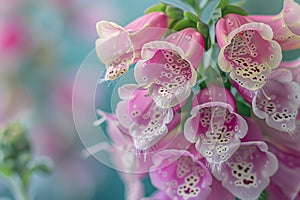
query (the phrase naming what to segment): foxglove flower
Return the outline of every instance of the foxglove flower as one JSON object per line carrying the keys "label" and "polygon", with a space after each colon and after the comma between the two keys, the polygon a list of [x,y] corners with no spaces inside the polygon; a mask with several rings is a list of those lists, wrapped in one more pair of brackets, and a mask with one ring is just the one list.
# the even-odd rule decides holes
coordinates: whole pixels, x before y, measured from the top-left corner
{"label": "foxglove flower", "polygon": [[290,199],[295,199],[297,195],[300,191],[300,158],[298,154],[294,152],[292,153],[288,153],[283,150],[285,149],[280,149],[269,143],[269,149],[278,159],[278,163],[279,165],[278,170],[271,179],[272,183],[278,186],[285,195],[286,196]]}
{"label": "foxglove flower", "polygon": [[192,154],[187,151],[181,150],[166,150],[156,153],[153,157],[153,165],[150,170],[150,176],[152,184],[160,190],[165,192],[165,193],[170,199],[187,200],[185,199],[194,200],[205,200],[211,191],[210,186],[212,182],[212,178],[210,172],[206,167],[201,160],[196,160]]}
{"label": "foxglove flower", "polygon": [[138,86],[133,84],[123,85],[123,86],[119,88],[119,95],[122,100],[118,104],[116,110],[116,115],[118,120],[122,126],[129,130],[129,133],[133,138],[136,149],[141,150],[147,150],[159,141],[162,137],[168,133],[167,125],[172,121],[173,117],[173,108],[162,108],[155,104],[152,98],[148,95],[148,91],[138,87]]}
{"label": "foxglove flower", "polygon": [[270,177],[277,171],[278,167],[277,159],[273,154],[268,151],[268,147],[264,140],[261,132],[257,125],[252,121],[250,119],[246,119],[248,124],[248,132],[246,136],[242,140],[242,142],[239,148],[233,155],[226,165],[219,168],[215,168],[212,173],[218,180],[222,181],[222,185],[234,195],[239,198],[245,200],[250,200],[257,199],[265,188],[269,185]]}
{"label": "foxglove flower", "polygon": [[294,131],[296,127],[295,123],[300,103],[300,86],[296,82],[292,81],[293,77],[291,71],[284,69],[278,69],[273,71],[264,87],[256,92],[256,94],[253,99],[252,105],[254,114],[261,119],[265,119],[267,124],[275,129],[281,131],[290,132]]}
{"label": "foxglove flower", "polygon": [[105,21],[101,21],[97,23],[97,31],[99,38],[96,42],[96,51],[99,58],[106,66],[106,71],[105,80],[113,80],[119,77],[123,74],[128,71],[130,65],[140,58],[140,52],[144,44],[154,40],[160,39],[165,32],[168,25],[167,20],[166,14],[159,12],[154,12],[139,18],[132,22],[124,28],[117,24],[112,22]]}
{"label": "foxglove flower", "polygon": [[299,21],[300,19],[299,15],[300,11],[300,5],[293,0],[284,0],[284,5],[282,10],[279,14],[272,16],[248,16],[249,19],[255,21],[264,23],[270,25],[274,33],[274,40],[278,42],[284,51],[285,50],[291,50],[295,49],[300,48],[300,25]]}
{"label": "foxglove flower", "polygon": [[[192,116],[188,118],[184,126],[184,133],[188,141],[195,144],[196,149],[211,163],[221,163],[227,161],[238,148],[240,143],[240,138],[244,137],[247,131],[247,125],[244,119],[234,111],[232,106],[228,102],[234,102],[234,99],[231,93],[224,88],[220,90],[221,86],[210,86],[210,87],[200,91],[194,99],[199,105],[195,106],[191,111]],[[213,94],[223,95],[226,97],[227,102],[211,101],[210,98],[214,96]],[[218,92],[211,92],[209,91],[220,91]],[[225,91],[225,93],[221,92]]]}
{"label": "foxglove flower", "polygon": [[232,15],[227,15],[218,22],[217,27],[217,36],[219,45],[221,49],[218,59],[219,67],[225,72],[230,72],[230,77],[241,86],[249,90],[256,90],[262,87],[266,82],[268,77],[272,70],[278,67],[282,57],[280,45],[275,41],[273,39],[273,31],[269,26],[262,23],[258,23],[254,22],[250,23],[246,23],[233,29],[233,27],[228,28],[225,24],[229,21],[239,20],[239,16],[231,14]]}
{"label": "foxglove flower", "polygon": [[202,35],[191,28],[188,28],[170,35],[163,41],[156,41],[148,43],[143,47],[142,54],[142,59],[136,65],[134,73],[137,83],[142,87],[149,89],[150,96],[152,97],[158,106],[165,108],[173,107],[181,103],[186,99],[187,99],[191,92],[191,88],[196,84],[196,79],[197,77],[196,70],[200,64],[204,49],[204,40]]}

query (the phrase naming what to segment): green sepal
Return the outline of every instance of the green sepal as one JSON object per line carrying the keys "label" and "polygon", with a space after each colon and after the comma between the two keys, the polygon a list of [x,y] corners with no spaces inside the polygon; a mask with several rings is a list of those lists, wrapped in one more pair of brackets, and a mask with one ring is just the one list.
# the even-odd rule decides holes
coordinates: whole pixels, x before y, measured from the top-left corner
{"label": "green sepal", "polygon": [[223,9],[229,4],[230,0],[220,0],[219,4],[218,4],[217,8]]}
{"label": "green sepal", "polygon": [[169,17],[174,19],[177,20],[183,19],[184,15],[183,14],[183,10],[182,10],[179,8],[174,7],[169,5],[170,6],[167,6],[165,11],[166,13]]}
{"label": "green sepal", "polygon": [[248,14],[248,12],[242,8],[234,5],[227,5],[226,7],[222,9],[222,17],[226,16],[228,14],[237,14],[245,16],[249,15]]}
{"label": "green sepal", "polygon": [[8,178],[9,177],[13,174],[13,171],[8,167],[2,164],[0,164],[0,174],[3,176]]}
{"label": "green sepal", "polygon": [[167,5],[162,3],[161,4],[157,4],[152,6],[148,8],[145,12],[147,14],[154,12],[165,12],[165,11],[167,7]]}
{"label": "green sepal", "polygon": [[208,50],[210,48],[211,44],[211,42],[209,34],[209,29],[208,25],[200,21],[201,22],[197,22],[197,30],[203,35],[205,42],[205,50]]}
{"label": "green sepal", "polygon": [[266,191],[264,191],[259,195],[261,196],[257,199],[260,200],[268,200],[268,195]]}
{"label": "green sepal", "polygon": [[175,27],[171,28],[175,31],[179,31],[184,29],[187,28],[196,28],[196,23],[188,19],[183,19],[179,21],[173,26]]}
{"label": "green sepal", "polygon": [[237,112],[241,115],[249,117],[251,117],[251,109],[249,105],[245,101],[241,101],[237,100],[236,101]]}
{"label": "green sepal", "polygon": [[184,11],[184,16],[186,19],[190,19],[192,21],[197,22],[195,23],[200,22],[199,16],[198,18],[195,14],[194,14],[188,11]]}

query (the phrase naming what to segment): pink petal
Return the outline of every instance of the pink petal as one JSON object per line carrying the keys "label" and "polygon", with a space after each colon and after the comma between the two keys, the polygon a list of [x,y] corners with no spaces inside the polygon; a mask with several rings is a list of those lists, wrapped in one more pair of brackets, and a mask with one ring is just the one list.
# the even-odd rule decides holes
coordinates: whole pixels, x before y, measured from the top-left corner
{"label": "pink petal", "polygon": [[278,69],[273,72],[271,77],[268,80],[266,84],[261,90],[257,91],[252,103],[253,109],[254,114],[258,117],[262,119],[266,119],[266,123],[273,128],[281,131],[290,132],[294,131],[296,127],[295,122],[297,116],[298,110],[300,103],[300,87],[296,82],[291,81],[292,75],[290,71],[283,69]]}
{"label": "pink petal", "polygon": [[236,82],[232,80],[232,84],[236,89],[241,96],[250,104],[252,104],[253,99],[255,95],[255,91],[251,90],[249,90],[243,87]]}
{"label": "pink petal", "polygon": [[195,145],[197,150],[206,158],[208,162],[213,163],[221,163],[227,161],[231,156],[238,148],[240,143],[240,138],[244,137],[247,131],[247,125],[244,119],[239,115],[233,112],[232,107],[226,103],[216,102],[209,102],[197,106],[192,109],[191,113],[191,117],[186,120],[184,127],[184,132],[186,139],[192,143],[196,143]]}
{"label": "pink petal", "polygon": [[[116,111],[116,115],[118,120],[122,126],[129,129],[129,133],[133,138],[136,149],[140,150],[144,150],[148,149],[158,142],[168,131],[167,124],[171,122],[173,118],[173,110],[170,108],[161,108],[156,105],[153,100],[149,95],[148,97],[148,90],[140,89],[136,86],[130,85],[123,85],[119,90],[120,94],[124,100],[118,103]],[[122,91],[130,91],[135,88],[137,88],[133,91],[128,93],[128,97],[124,96],[127,94]]]}
{"label": "pink petal", "polygon": [[239,148],[234,154],[228,162],[226,166],[222,166],[218,168],[213,169],[213,174],[218,180],[222,181],[222,185],[234,195],[241,199],[250,200],[257,199],[263,191],[269,184],[269,177],[273,175],[277,171],[278,167],[277,159],[273,154],[268,151],[268,147],[264,141],[260,130],[254,122],[248,119],[246,119],[249,128],[246,137],[242,139],[242,142]]}
{"label": "pink petal", "polygon": [[211,187],[211,192],[206,200],[217,200],[221,198],[225,200],[235,200],[236,198],[226,189],[222,186],[221,182],[214,178],[213,177],[213,181]]}
{"label": "pink petal", "polygon": [[174,44],[163,41],[157,41],[145,45],[142,52],[142,56],[144,60],[139,61],[136,65],[134,73],[137,83],[141,86],[149,89],[151,97],[152,97],[157,105],[164,108],[168,108],[173,107],[181,103],[188,98],[191,92],[191,88],[196,84],[196,73],[190,62],[183,57],[183,51],[179,48],[174,45]]}
{"label": "pink petal", "polygon": [[295,49],[300,48],[300,26],[299,19],[300,5],[293,0],[285,0],[284,2],[284,6],[281,12],[278,14],[274,16],[248,16],[250,20],[251,20],[264,23],[270,25],[274,32],[274,40],[278,42],[284,51],[285,50],[291,50]]}
{"label": "pink petal", "polygon": [[189,60],[193,67],[197,70],[198,67],[202,60],[202,58],[204,51],[205,44],[203,36],[199,32],[195,31],[196,30],[192,28],[188,28],[181,31],[170,34],[166,39],[165,37],[165,41],[170,42],[177,45],[179,47],[184,51],[185,57],[188,61]]}
{"label": "pink petal", "polygon": [[294,199],[300,191],[300,175],[299,177],[300,169],[300,157],[296,154],[290,154],[283,151],[277,148],[273,145],[269,144],[269,148],[271,152],[275,154],[278,159],[279,166],[277,171],[272,178],[272,183],[276,184],[288,198],[289,199]]}
{"label": "pink petal", "polygon": [[96,49],[97,55],[102,62],[106,65],[107,71],[105,77],[106,80],[113,80],[120,77],[123,74],[128,71],[130,65],[137,61],[140,57],[140,53],[143,45],[151,41],[156,40],[161,38],[165,32],[168,25],[167,22],[167,18],[166,14],[159,12],[155,12],[141,17],[137,19],[128,25],[124,28],[113,22],[101,21],[97,23],[97,31],[99,38],[96,42]]}
{"label": "pink petal", "polygon": [[221,71],[230,72],[230,77],[240,85],[249,90],[256,90],[260,88],[265,84],[270,72],[278,66],[282,58],[281,49],[278,43],[272,40],[273,32],[269,26],[261,23],[248,23],[232,31],[228,36],[226,45],[221,49],[218,60]]}
{"label": "pink petal", "polygon": [[227,89],[221,86],[214,84],[210,84],[212,85],[208,85],[207,88],[201,90],[194,98],[193,103],[193,107],[206,103],[211,102],[220,102],[225,103],[231,106],[232,107],[234,112],[236,111],[236,105],[235,100],[231,92]]}
{"label": "pink petal", "polygon": [[184,200],[188,199],[193,200],[205,200],[210,192],[210,186],[212,182],[212,178],[209,171],[205,166],[200,160],[196,161],[192,155],[186,151],[166,150],[158,153],[153,156],[153,161],[154,165],[150,168],[150,177],[153,185],[159,189],[163,191],[172,199]]}
{"label": "pink petal", "polygon": [[293,80],[294,81],[298,83],[300,86],[300,58],[297,59],[293,61],[289,61],[283,62],[280,63],[280,67],[278,68],[282,68],[290,70],[292,72]]}

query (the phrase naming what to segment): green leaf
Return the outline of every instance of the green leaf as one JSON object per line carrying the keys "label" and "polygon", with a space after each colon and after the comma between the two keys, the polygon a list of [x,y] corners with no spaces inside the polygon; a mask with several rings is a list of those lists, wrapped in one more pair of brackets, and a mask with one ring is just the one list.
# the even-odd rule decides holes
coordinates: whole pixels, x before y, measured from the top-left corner
{"label": "green leaf", "polygon": [[237,14],[245,16],[249,15],[248,14],[248,12],[242,8],[234,5],[228,5],[223,9],[222,10],[222,17],[226,16],[228,14]]}
{"label": "green leaf", "polygon": [[223,9],[229,4],[230,0],[220,0],[219,4],[218,4],[217,8]]}
{"label": "green leaf", "polygon": [[40,162],[36,164],[30,169],[32,172],[42,172],[48,174],[50,174],[52,172],[52,168],[46,163],[42,162]]}
{"label": "green leaf", "polygon": [[192,21],[196,22],[196,23],[200,21],[199,17],[198,17],[192,13],[188,11],[184,11],[184,16],[186,19],[190,19]]}
{"label": "green leaf", "polygon": [[236,101],[237,112],[241,115],[249,117],[251,117],[251,109],[250,107],[246,102],[237,100]]}
{"label": "green leaf", "polygon": [[260,200],[268,200],[268,195],[266,191],[264,191],[259,195],[261,196],[257,199]]}
{"label": "green leaf", "polygon": [[174,25],[173,30],[178,31],[182,30],[186,28],[194,28],[196,27],[196,23],[188,19],[183,19],[179,21]]}
{"label": "green leaf", "polygon": [[207,51],[210,47],[211,45],[211,43],[209,35],[209,29],[208,25],[200,21],[201,22],[197,22],[197,30],[203,35],[205,42],[205,48]]}
{"label": "green leaf", "polygon": [[1,174],[6,177],[10,177],[13,173],[13,171],[9,168],[5,166],[2,164],[0,164],[0,174]]}
{"label": "green leaf", "polygon": [[181,19],[184,17],[183,12],[184,11],[180,9],[172,6],[167,6],[166,11],[165,11],[168,16],[176,20]]}
{"label": "green leaf", "polygon": [[165,12],[167,5],[165,4],[157,4],[155,5],[154,5],[148,8],[145,12],[147,14],[154,12]]}

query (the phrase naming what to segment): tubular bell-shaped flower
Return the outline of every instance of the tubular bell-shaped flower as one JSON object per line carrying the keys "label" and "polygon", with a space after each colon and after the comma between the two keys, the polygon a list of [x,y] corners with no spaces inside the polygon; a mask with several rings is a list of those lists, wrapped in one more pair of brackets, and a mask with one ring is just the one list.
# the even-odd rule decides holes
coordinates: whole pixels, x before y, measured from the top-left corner
{"label": "tubular bell-shaped flower", "polygon": [[211,191],[210,186],[212,182],[212,178],[209,171],[201,160],[196,160],[192,154],[187,151],[181,150],[167,150],[156,153],[153,157],[153,165],[150,170],[150,176],[152,184],[160,190],[165,192],[165,193],[170,199],[187,200],[185,199],[194,200],[205,200]]}
{"label": "tubular bell-shaped flower", "polygon": [[[218,59],[219,67],[225,72],[230,72],[230,77],[241,86],[249,90],[256,90],[262,87],[266,82],[268,77],[272,70],[278,67],[282,58],[280,45],[276,41],[272,40],[273,36],[273,31],[269,26],[262,23],[250,22],[252,23],[246,23],[234,29],[231,26],[229,30],[222,30],[225,26],[224,23],[228,23],[228,21],[239,20],[239,16],[237,15],[231,14],[226,16],[217,23],[217,32],[218,40],[221,50]],[[228,35],[224,34],[228,32]]]}
{"label": "tubular bell-shaped flower", "polygon": [[105,80],[113,80],[119,77],[123,74],[128,71],[130,65],[137,61],[140,57],[140,52],[144,44],[154,40],[160,39],[165,32],[168,25],[167,18],[166,14],[159,12],[154,12],[139,18],[132,22],[124,28],[119,25],[115,23],[106,21],[102,21],[98,22],[96,27],[99,38],[96,42],[96,51],[99,58],[106,66],[106,71]]}
{"label": "tubular bell-shaped flower", "polygon": [[290,132],[294,131],[296,127],[296,123],[295,123],[298,112],[298,108],[300,104],[300,87],[297,83],[293,81],[293,76],[290,70],[284,69],[278,69],[273,71],[268,80],[265,86],[261,89],[257,91],[253,99],[252,105],[254,114],[258,117],[266,120],[267,124],[277,130],[286,132]]}
{"label": "tubular bell-shaped flower", "polygon": [[245,200],[250,200],[257,199],[263,191],[269,184],[271,176],[277,171],[278,167],[278,163],[276,158],[273,154],[268,151],[268,147],[263,138],[262,134],[257,126],[254,122],[249,119],[246,119],[249,127],[246,137],[242,139],[242,142],[239,148],[233,155],[226,165],[219,168],[213,169],[212,173],[218,180],[222,181],[222,185],[234,195],[239,198]]}
{"label": "tubular bell-shaped flower", "polygon": [[129,133],[133,138],[136,149],[141,150],[147,150],[159,141],[164,135],[168,133],[167,125],[172,121],[174,112],[172,108],[162,108],[156,105],[152,98],[148,95],[148,91],[133,84],[127,84],[119,88],[119,95],[122,100],[117,105],[116,111],[116,115],[118,120],[121,125],[129,130]]}
{"label": "tubular bell-shaped flower", "polygon": [[[184,134],[188,141],[195,144],[196,149],[211,163],[221,163],[227,161],[238,148],[240,144],[240,138],[244,137],[247,131],[247,125],[244,119],[233,110],[233,107],[227,102],[234,102],[234,98],[230,92],[224,88],[220,90],[221,86],[215,85],[200,91],[196,96],[194,100],[194,105],[199,104],[190,111],[192,116],[188,118],[184,126]],[[213,96],[218,96],[223,94],[223,99],[226,99],[226,102],[222,101],[213,101],[218,99],[214,99]]]}
{"label": "tubular bell-shaped flower", "polygon": [[299,12],[300,14],[300,5],[293,0],[284,0],[284,5],[282,10],[279,14],[272,16],[248,16],[249,19],[255,21],[264,23],[269,25],[273,29],[274,35],[274,40],[278,42],[284,51],[285,50],[291,50],[295,49],[300,48],[300,17]]}
{"label": "tubular bell-shaped flower", "polygon": [[142,51],[142,59],[136,65],[134,73],[137,83],[142,87],[148,89],[150,95],[158,106],[165,108],[174,107],[187,99],[191,92],[191,87],[195,86],[197,76],[196,71],[201,61],[204,50],[204,40],[202,35],[191,28],[188,28],[170,35],[162,41],[156,41],[145,44]]}

